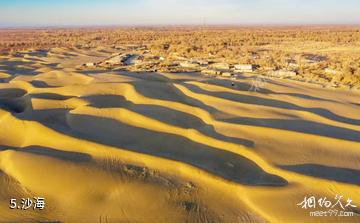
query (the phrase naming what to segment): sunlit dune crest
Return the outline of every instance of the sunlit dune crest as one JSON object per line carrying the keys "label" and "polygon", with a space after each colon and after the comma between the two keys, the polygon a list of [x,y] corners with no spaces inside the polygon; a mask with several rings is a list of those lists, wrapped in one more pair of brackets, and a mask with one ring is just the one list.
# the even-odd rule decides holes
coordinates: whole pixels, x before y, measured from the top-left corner
{"label": "sunlit dune crest", "polygon": [[[314,218],[298,205],[306,196],[326,197],[332,199],[339,194],[353,200],[353,204],[360,206],[360,104],[360,93],[356,91],[321,88],[316,85],[282,79],[272,79],[258,91],[250,91],[252,79],[244,76],[234,80],[223,78],[209,78],[196,73],[131,72],[101,69],[97,70],[77,69],[74,64],[80,65],[88,61],[105,59],[104,48],[92,51],[58,48],[47,52],[29,53],[22,57],[0,56],[0,61],[11,61],[24,70],[15,74],[2,69],[0,75],[0,222],[229,222],[340,222],[339,217]],[[46,207],[43,211],[31,210],[12,210],[8,208],[10,198],[42,196],[46,199]],[[347,222],[360,222],[360,217],[346,218]],[[358,214],[360,209],[352,208]]]}

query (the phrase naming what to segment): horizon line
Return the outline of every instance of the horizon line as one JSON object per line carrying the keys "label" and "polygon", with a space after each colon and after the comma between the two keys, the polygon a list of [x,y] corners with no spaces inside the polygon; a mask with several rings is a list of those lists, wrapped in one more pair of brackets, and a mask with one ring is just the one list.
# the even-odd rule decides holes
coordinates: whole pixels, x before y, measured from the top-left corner
{"label": "horizon line", "polygon": [[167,28],[165,27],[172,28],[182,28],[191,27],[195,28],[202,27],[231,27],[246,28],[257,27],[262,28],[266,27],[270,28],[281,27],[326,27],[360,27],[360,23],[272,23],[268,24],[264,23],[254,24],[232,24],[228,23],[220,24],[197,24],[144,24],[122,25],[117,24],[111,25],[51,25],[0,25],[0,29],[58,29],[69,28],[71,29],[92,28],[96,29],[101,28]]}

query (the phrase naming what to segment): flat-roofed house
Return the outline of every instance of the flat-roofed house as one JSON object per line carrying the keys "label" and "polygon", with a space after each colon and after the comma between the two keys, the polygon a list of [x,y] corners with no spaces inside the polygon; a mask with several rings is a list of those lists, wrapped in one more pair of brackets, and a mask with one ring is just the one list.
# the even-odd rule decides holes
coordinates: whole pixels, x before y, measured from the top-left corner
{"label": "flat-roofed house", "polygon": [[295,77],[297,75],[296,72],[284,69],[280,69],[282,70],[270,71],[268,72],[268,76],[280,78],[284,78]]}
{"label": "flat-roofed house", "polygon": [[325,71],[326,74],[330,74],[335,75],[338,73],[336,70],[330,68],[326,68]]}
{"label": "flat-roofed house", "polygon": [[199,67],[199,64],[198,63],[194,63],[190,61],[183,61],[185,62],[180,62],[180,66],[184,68],[192,68],[194,69]]}
{"label": "flat-roofed house", "polygon": [[249,64],[237,64],[239,65],[235,65],[234,67],[236,71],[245,72],[251,72],[255,71],[256,68],[255,65]]}
{"label": "flat-roofed house", "polygon": [[210,65],[210,68],[214,69],[223,70],[228,70],[230,69],[230,65],[226,63],[214,63]]}

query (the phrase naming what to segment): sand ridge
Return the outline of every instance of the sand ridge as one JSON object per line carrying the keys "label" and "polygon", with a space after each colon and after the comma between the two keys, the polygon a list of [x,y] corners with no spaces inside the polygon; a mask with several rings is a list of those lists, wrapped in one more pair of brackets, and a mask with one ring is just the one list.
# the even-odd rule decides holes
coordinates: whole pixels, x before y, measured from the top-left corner
{"label": "sand ridge", "polygon": [[[106,55],[103,49],[88,51],[60,48],[39,54],[27,52],[21,57],[0,56],[5,65],[0,67],[0,206],[0,222],[28,222],[49,221],[72,222],[338,222],[343,219],[334,217],[318,218],[309,217],[308,212],[297,206],[305,196],[314,195],[333,199],[337,193],[350,198],[360,206],[359,174],[360,162],[360,96],[358,92],[324,89],[312,85],[274,79],[269,80],[259,92],[249,91],[252,79],[247,77],[239,78],[233,88],[229,80],[205,78],[198,74],[133,73],[129,72],[100,70],[96,71],[78,70],[75,66],[93,58],[103,59]],[[19,197],[45,196],[48,204],[44,212],[9,210],[8,203],[10,198]],[[359,216],[345,219],[349,222],[359,222]]]}

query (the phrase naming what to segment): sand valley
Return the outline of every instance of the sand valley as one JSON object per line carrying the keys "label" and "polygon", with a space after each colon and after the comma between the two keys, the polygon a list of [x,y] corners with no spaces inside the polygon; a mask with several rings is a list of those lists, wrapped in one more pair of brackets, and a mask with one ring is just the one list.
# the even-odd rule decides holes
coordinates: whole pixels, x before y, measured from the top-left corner
{"label": "sand valley", "polygon": [[[122,50],[109,47],[78,48],[62,46],[42,50],[20,49],[16,53],[0,55],[0,222],[120,222],[187,223],[284,222],[360,222],[360,92],[355,88],[336,88],[285,78],[261,76],[256,72],[238,72],[234,75],[204,75],[198,68],[173,72],[159,68],[139,69],[115,69],[111,66],[93,67],[97,63],[105,61]],[[312,208],[303,209],[301,203],[307,197],[325,198],[335,206],[337,195],[343,196],[344,211],[353,212],[355,217],[314,217],[309,214]],[[39,196],[45,198],[46,206],[43,210],[9,209],[9,199],[33,198]],[[316,201],[316,210],[328,210]],[[342,210],[339,204],[333,208]]]}

